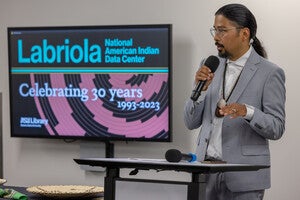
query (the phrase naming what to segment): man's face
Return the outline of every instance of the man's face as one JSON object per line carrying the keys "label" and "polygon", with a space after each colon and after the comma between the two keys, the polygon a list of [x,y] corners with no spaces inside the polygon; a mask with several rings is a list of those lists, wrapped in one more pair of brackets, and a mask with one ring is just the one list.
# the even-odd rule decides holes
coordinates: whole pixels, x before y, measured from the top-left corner
{"label": "man's face", "polygon": [[243,28],[238,26],[237,24],[229,20],[225,17],[222,15],[216,15],[215,18],[214,24],[215,34],[214,38],[217,49],[220,57],[228,58],[232,60],[236,60],[237,59],[244,54],[245,46],[243,34]]}

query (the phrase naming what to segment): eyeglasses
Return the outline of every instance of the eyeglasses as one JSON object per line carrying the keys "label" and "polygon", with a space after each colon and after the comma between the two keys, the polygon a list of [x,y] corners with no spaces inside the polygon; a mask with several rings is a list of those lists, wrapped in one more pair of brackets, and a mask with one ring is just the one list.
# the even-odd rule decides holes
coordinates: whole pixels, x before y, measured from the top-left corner
{"label": "eyeglasses", "polygon": [[217,34],[219,37],[223,37],[225,34],[226,33],[230,30],[237,29],[241,29],[244,27],[237,27],[221,28],[216,28],[212,27],[211,29],[210,27],[210,32],[213,37],[215,37]]}

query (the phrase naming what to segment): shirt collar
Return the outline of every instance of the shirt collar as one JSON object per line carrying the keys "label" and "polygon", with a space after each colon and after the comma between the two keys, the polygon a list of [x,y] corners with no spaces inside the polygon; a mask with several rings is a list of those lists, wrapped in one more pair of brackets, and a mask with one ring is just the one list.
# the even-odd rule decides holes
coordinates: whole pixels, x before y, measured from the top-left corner
{"label": "shirt collar", "polygon": [[244,67],[247,61],[250,56],[251,52],[253,48],[251,45],[250,47],[246,53],[238,59],[236,61],[232,61],[228,59],[226,62],[228,63],[226,64],[233,64],[240,67]]}

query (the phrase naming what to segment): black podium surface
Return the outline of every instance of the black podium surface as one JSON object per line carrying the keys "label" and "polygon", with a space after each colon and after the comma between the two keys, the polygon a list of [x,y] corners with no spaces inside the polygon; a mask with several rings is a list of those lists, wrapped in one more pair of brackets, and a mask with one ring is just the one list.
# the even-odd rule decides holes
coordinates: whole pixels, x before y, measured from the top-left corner
{"label": "black podium surface", "polygon": [[[212,173],[220,172],[237,171],[254,171],[265,168],[270,167],[267,165],[259,165],[241,164],[207,163],[193,162],[191,163],[187,162],[171,163],[163,159],[152,159],[130,158],[82,158],[80,159],[74,159],[75,162],[81,165],[85,165],[106,167],[106,173],[104,189],[104,196],[105,200],[115,200],[116,185],[116,181],[122,179],[120,176],[120,169],[130,168],[138,170],[151,170],[151,169],[159,171],[164,170],[170,171],[185,172],[191,173],[192,177],[190,182],[187,183],[188,190],[187,199],[190,200],[205,200],[205,195],[206,179],[205,174]],[[174,184],[178,183],[175,180],[173,183]]]}
{"label": "black podium surface", "polygon": [[169,162],[164,159],[153,159],[131,158],[82,158],[80,159],[74,159],[75,162],[82,165],[99,166],[104,167],[115,168],[137,168],[143,170],[153,169],[158,170],[172,170],[193,173],[212,173],[216,172],[237,171],[253,171],[258,170],[263,168],[267,168],[270,166],[262,165],[238,164],[215,163],[211,162],[212,163],[189,162],[185,162],[173,163]]}

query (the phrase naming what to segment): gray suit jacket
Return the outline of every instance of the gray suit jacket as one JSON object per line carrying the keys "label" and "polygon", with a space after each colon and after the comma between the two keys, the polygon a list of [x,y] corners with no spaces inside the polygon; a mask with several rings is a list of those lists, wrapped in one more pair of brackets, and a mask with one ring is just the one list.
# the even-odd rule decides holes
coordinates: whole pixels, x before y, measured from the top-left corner
{"label": "gray suit jacket", "polygon": [[[223,160],[229,163],[252,164],[257,164],[270,165],[270,156],[268,140],[276,140],[282,137],[285,127],[285,75],[283,70],[260,56],[253,50],[242,71],[238,82],[227,103],[237,102],[238,103],[252,105],[255,109],[253,118],[250,122],[242,118],[231,119],[225,116],[222,127],[222,150]],[[216,107],[217,102],[219,99],[219,90],[222,85],[223,75],[225,63],[225,59],[220,59],[220,63],[218,69],[216,70],[214,79],[208,89],[204,100],[198,104],[194,105],[192,101],[188,99],[185,109],[184,121],[188,129],[195,129],[201,127],[197,143],[198,143],[196,151],[198,161],[203,161],[209,140],[212,128],[212,122]],[[229,189],[234,192],[266,189],[270,187],[270,169],[261,169],[263,170],[248,172],[229,172],[225,173],[225,180]]]}

